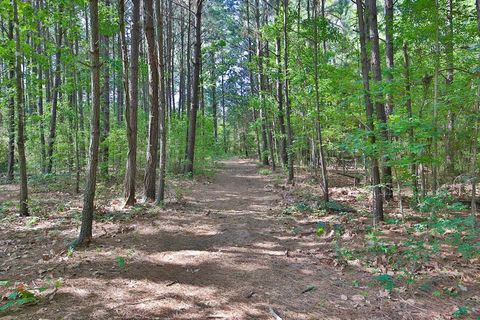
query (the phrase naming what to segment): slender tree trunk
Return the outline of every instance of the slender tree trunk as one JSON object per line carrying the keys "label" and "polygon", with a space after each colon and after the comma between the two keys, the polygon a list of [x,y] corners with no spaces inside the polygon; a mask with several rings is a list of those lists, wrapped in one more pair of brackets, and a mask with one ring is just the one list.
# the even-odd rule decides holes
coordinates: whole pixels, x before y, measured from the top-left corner
{"label": "slender tree trunk", "polygon": [[[377,17],[377,7],[376,0],[367,0],[368,6],[368,12],[370,33],[371,51],[371,58],[373,77],[376,85],[381,85],[382,80],[380,52]],[[383,93],[374,94],[374,103],[377,114],[377,118],[381,125],[380,129],[381,133],[382,141],[383,142],[388,144],[389,139],[387,125],[387,118],[383,101]],[[391,166],[389,163],[389,155],[384,153],[383,158],[383,179],[385,186],[385,199],[389,200],[393,199],[392,171]]]}
{"label": "slender tree trunk", "polygon": [[[406,106],[408,117],[409,117],[410,125],[408,132],[409,136],[409,143],[411,146],[414,142],[414,130],[412,120],[413,122],[412,101],[411,94],[410,71],[410,66],[408,50],[408,44],[404,41],[403,48],[404,63],[405,73],[404,75],[405,79],[405,90],[407,99],[406,102]],[[411,164],[410,169],[411,179],[413,194],[414,203],[418,203],[418,186],[417,167],[416,163],[417,159],[414,153],[410,153],[411,160]]]}
{"label": "slender tree trunk", "polygon": [[[7,175],[7,181],[13,181],[14,177],[15,155],[15,99],[13,95],[11,95],[8,102],[8,152]],[[15,80],[15,68],[16,62],[14,57],[9,63],[8,67],[9,69],[9,79],[12,84]],[[11,20],[9,23],[9,33],[8,31],[9,40],[14,41],[14,24]]]}
{"label": "slender tree trunk", "polygon": [[179,63],[180,67],[179,76],[179,98],[178,109],[179,107],[178,114],[179,118],[181,118],[183,113],[185,109],[185,50],[182,48],[185,48],[185,15],[182,9],[180,25],[180,46],[182,49],[180,52],[180,58]]}
{"label": "slender tree trunk", "polygon": [[144,182],[145,197],[147,201],[155,201],[156,195],[156,175],[158,150],[159,110],[159,82],[158,63],[157,52],[155,42],[155,35],[153,13],[153,0],[144,0],[144,26],[148,53],[149,75],[149,98],[150,106],[149,133],[147,151],[147,161]]}
{"label": "slender tree trunk", "polygon": [[125,117],[127,126],[128,153],[127,158],[127,166],[125,180],[125,195],[126,201],[125,206],[133,206],[136,202],[136,196],[137,152],[137,126],[138,104],[138,69],[140,41],[140,0],[133,0],[132,24],[131,37],[131,65],[130,74],[128,74],[129,69],[128,62],[128,51],[125,33],[124,4],[124,0],[119,0],[119,6],[122,49],[122,57],[124,69],[124,77],[123,82],[125,94]]}
{"label": "slender tree trunk", "polygon": [[386,66],[387,70],[386,75],[387,90],[386,99],[386,115],[387,117],[393,114],[394,106],[392,90],[393,81],[394,61],[394,42],[393,35],[394,5],[393,0],[384,0],[385,14],[385,36]]}
{"label": "slender tree trunk", "polygon": [[438,0],[435,0],[435,43],[434,80],[434,90],[433,113],[433,127],[435,131],[432,140],[432,147],[433,151],[432,162],[432,191],[435,196],[437,191],[438,185],[438,166],[435,159],[436,159],[438,153],[437,124],[438,109],[439,89],[440,62],[440,42],[439,17],[439,4]]}
{"label": "slender tree trunk", "polygon": [[[40,151],[41,157],[41,170],[44,174],[46,170],[46,162],[45,143],[44,120],[44,107],[43,103],[44,99],[43,92],[43,68],[40,62],[36,66],[38,71],[37,76],[38,86],[37,90],[38,98],[37,107],[37,111],[39,118]],[[43,28],[41,19],[38,19],[37,26],[38,36],[41,37],[43,36]],[[37,54],[42,56],[43,52],[43,47],[40,43],[37,47]],[[43,6],[42,1],[37,1],[37,8],[40,10]]]}
{"label": "slender tree trunk", "polygon": [[218,125],[217,104],[217,100],[216,95],[217,89],[216,82],[217,80],[216,69],[215,52],[211,51],[210,55],[211,57],[211,62],[212,66],[211,73],[211,88],[212,110],[212,114],[214,130],[214,138],[215,142],[218,142]]}
{"label": "slender tree trunk", "polygon": [[19,207],[21,216],[29,216],[28,201],[28,188],[27,167],[25,151],[25,139],[24,135],[25,117],[25,106],[24,95],[22,65],[23,55],[21,48],[20,30],[17,6],[17,0],[12,0],[13,12],[13,20],[15,31],[15,79],[17,114],[17,147],[19,163],[20,185],[20,203]]}
{"label": "slender tree trunk", "polygon": [[[477,78],[477,95],[474,107],[475,122],[475,126],[472,153],[473,154],[472,159],[472,189],[471,212],[472,216],[476,217],[477,213],[477,197],[476,193],[477,185],[477,178],[478,170],[477,168],[478,148],[479,124],[478,115],[480,111],[480,80]],[[480,0],[476,0],[477,26],[477,30],[479,36],[480,34]]]}
{"label": "slender tree trunk", "polygon": [[[446,62],[447,66],[446,85],[446,90],[447,98],[451,93],[452,95],[451,88],[454,78],[454,42],[453,11],[453,0],[447,0],[447,26],[448,30],[446,42]],[[447,176],[455,176],[455,152],[454,148],[455,136],[455,124],[456,114],[454,110],[453,99],[449,99],[448,103],[449,105],[447,118],[446,149],[446,162],[445,166]]]}
{"label": "slender tree trunk", "polygon": [[[118,126],[122,125],[124,115],[124,111],[125,99],[123,87],[123,78],[119,76],[117,76],[116,84],[117,90],[116,97],[117,95],[117,124]],[[119,34],[118,41],[117,46],[118,46],[117,50],[118,52],[117,54],[121,60],[122,54],[122,43],[120,37],[121,37]],[[122,63],[122,68],[124,67]],[[127,66],[128,68],[128,64],[127,62]]]}
{"label": "slender tree trunk", "polygon": [[[364,92],[364,97],[366,109],[366,128],[370,142],[373,147],[376,143],[376,138],[374,132],[374,123],[373,121],[374,109],[370,94],[369,67],[369,63],[367,51],[366,35],[367,29],[365,26],[364,14],[362,1],[357,1],[357,13],[359,25],[360,44],[361,54],[361,63]],[[383,199],[380,184],[380,173],[377,155],[371,155],[372,177],[373,199],[374,207],[373,205],[374,225],[379,221],[383,221]]]}
{"label": "slender tree trunk", "polygon": [[[109,148],[108,139],[110,131],[110,69],[107,62],[105,63],[103,69],[103,87],[102,120],[101,145],[101,172],[104,177],[108,177],[109,173]],[[109,61],[110,57],[110,38],[107,36],[101,36],[102,48],[104,61]],[[104,5],[109,6],[109,0],[106,0]]]}
{"label": "slender tree trunk", "polygon": [[196,129],[196,119],[199,106],[200,90],[200,78],[201,56],[201,48],[202,16],[203,0],[196,0],[195,21],[195,36],[194,59],[193,85],[192,100],[190,114],[188,135],[187,152],[185,171],[186,174],[193,174],[195,145]]}
{"label": "slender tree trunk", "polygon": [[167,115],[166,90],[165,64],[164,53],[164,39],[163,34],[164,30],[162,13],[163,13],[161,0],[157,0],[155,4],[157,24],[157,38],[159,67],[160,89],[159,128],[160,142],[160,158],[158,187],[157,189],[156,200],[157,204],[163,204],[165,197],[166,164],[167,148],[167,136],[166,119]]}
{"label": "slender tree trunk", "polygon": [[260,37],[261,30],[260,17],[260,5],[259,0],[255,0],[256,13],[255,11],[256,31],[257,33],[256,40],[258,67],[258,92],[260,103],[259,111],[259,116],[261,124],[261,147],[262,165],[269,165],[267,133],[265,115],[266,110],[265,109],[265,79],[263,69],[263,44]]}
{"label": "slender tree trunk", "polygon": [[47,165],[47,173],[52,173],[53,165],[53,158],[54,146],[56,135],[57,116],[58,106],[58,102],[61,98],[60,85],[61,87],[61,53],[63,34],[63,28],[58,24],[56,29],[56,42],[55,67],[55,75],[53,92],[51,113],[50,120],[50,126],[48,142],[47,155],[48,162]]}
{"label": "slender tree trunk", "polygon": [[294,163],[293,158],[294,154],[293,149],[293,136],[291,124],[291,110],[289,92],[289,70],[288,61],[289,57],[288,53],[289,49],[288,32],[288,0],[283,0],[283,7],[284,11],[283,24],[284,50],[284,86],[285,100],[286,120],[287,142],[288,166],[288,183],[294,184]]}
{"label": "slender tree trunk", "polygon": [[101,106],[100,97],[100,58],[99,33],[98,0],[89,0],[91,37],[90,39],[91,53],[91,88],[92,92],[91,123],[91,132],[88,168],[86,174],[86,183],[84,193],[84,201],[82,215],[82,223],[79,237],[76,244],[80,246],[90,244],[92,237],[93,216],[94,208],[94,202],[96,187],[96,183],[99,155],[100,133],[100,110]]}
{"label": "slender tree trunk", "polygon": [[[277,69],[278,75],[276,81],[277,93],[278,113],[278,117],[281,136],[280,139],[280,156],[283,166],[286,167],[288,166],[288,159],[287,150],[286,133],[284,111],[284,105],[283,86],[281,78],[282,72],[282,62],[281,39],[279,35],[276,39],[276,59]],[[280,0],[277,0],[277,19],[280,15]]]}
{"label": "slender tree trunk", "polygon": [[[327,168],[327,164],[326,164],[323,146],[323,138],[320,113],[320,100],[319,77],[319,65],[318,57],[319,53],[318,32],[318,26],[319,25],[315,24],[314,33],[315,31],[314,50],[314,59],[315,67],[314,65],[315,77],[315,91],[316,113],[316,125],[318,140],[318,149],[319,157],[322,173],[323,188],[324,194],[324,199],[326,203],[329,202],[329,189]],[[315,22],[317,19],[317,0],[314,0],[314,16]]]}
{"label": "slender tree trunk", "polygon": [[[226,113],[225,94],[225,89],[224,76],[222,73],[221,79],[221,83],[222,101],[222,120],[223,140],[224,150],[225,154],[228,151],[227,138],[226,117]],[[223,65],[224,61],[222,61]]]}

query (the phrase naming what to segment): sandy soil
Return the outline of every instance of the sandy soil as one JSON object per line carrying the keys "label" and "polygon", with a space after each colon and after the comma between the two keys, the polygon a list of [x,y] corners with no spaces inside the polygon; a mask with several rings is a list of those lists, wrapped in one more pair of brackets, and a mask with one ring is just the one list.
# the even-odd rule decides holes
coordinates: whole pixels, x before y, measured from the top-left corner
{"label": "sandy soil", "polygon": [[95,242],[87,249],[67,255],[63,240],[76,235],[78,225],[60,217],[55,225],[41,223],[34,228],[0,229],[0,279],[7,279],[38,287],[62,278],[62,286],[41,303],[12,310],[0,317],[6,319],[281,319],[443,319],[454,310],[454,305],[448,301],[435,299],[430,296],[387,296],[381,287],[372,285],[372,275],[351,266],[343,268],[334,265],[333,250],[330,242],[315,238],[315,234],[295,234],[291,230],[297,223],[294,218],[281,214],[281,193],[275,191],[270,177],[259,175],[257,166],[253,161],[235,159],[224,162],[212,182],[195,183],[187,193],[184,205],[169,205],[164,210],[150,209],[148,214],[127,222],[95,223]]}

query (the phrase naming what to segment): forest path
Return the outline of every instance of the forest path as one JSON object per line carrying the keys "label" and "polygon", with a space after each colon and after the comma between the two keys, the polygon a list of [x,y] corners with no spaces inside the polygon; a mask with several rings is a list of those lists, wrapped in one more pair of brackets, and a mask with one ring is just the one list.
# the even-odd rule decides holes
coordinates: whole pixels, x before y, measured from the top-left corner
{"label": "forest path", "polygon": [[[64,284],[50,302],[26,308],[12,315],[15,319],[275,319],[274,313],[285,319],[397,319],[391,314],[387,316],[381,306],[366,303],[360,294],[376,289],[352,287],[353,281],[366,281],[366,275],[357,271],[343,272],[332,265],[332,245],[315,237],[314,232],[299,234],[291,230],[299,225],[293,218],[281,214],[279,206],[281,197],[273,191],[272,176],[259,175],[256,163],[249,160],[232,159],[224,162],[211,183],[195,183],[186,197],[187,204],[179,208],[152,209],[152,215],[126,223],[96,224],[93,244],[89,249],[77,252],[71,257],[60,256],[61,264],[41,261],[31,268],[11,269],[11,278],[21,273],[25,280],[38,278],[37,273],[54,278],[63,277]],[[69,229],[70,234],[75,235],[76,229]],[[356,295],[359,301],[352,301],[352,295]]]}

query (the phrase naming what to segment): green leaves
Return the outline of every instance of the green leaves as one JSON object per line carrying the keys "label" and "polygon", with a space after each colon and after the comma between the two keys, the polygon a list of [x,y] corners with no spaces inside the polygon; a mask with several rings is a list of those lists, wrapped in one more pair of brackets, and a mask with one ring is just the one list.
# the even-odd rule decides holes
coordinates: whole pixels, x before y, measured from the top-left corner
{"label": "green leaves", "polygon": [[395,285],[394,278],[391,276],[387,274],[383,274],[375,277],[376,280],[389,292],[390,292],[394,289]]}
{"label": "green leaves", "polygon": [[117,256],[116,259],[118,267],[121,268],[125,267],[126,263],[126,261],[123,257],[119,256]]}
{"label": "green leaves", "polygon": [[[7,302],[0,306],[0,312],[5,311],[15,306],[23,305],[27,304],[36,303],[41,299],[36,296],[33,292],[28,290],[36,290],[41,293],[47,290],[46,288],[32,289],[26,289],[24,285],[18,285],[7,297]],[[8,281],[1,281],[5,286],[8,285]]]}

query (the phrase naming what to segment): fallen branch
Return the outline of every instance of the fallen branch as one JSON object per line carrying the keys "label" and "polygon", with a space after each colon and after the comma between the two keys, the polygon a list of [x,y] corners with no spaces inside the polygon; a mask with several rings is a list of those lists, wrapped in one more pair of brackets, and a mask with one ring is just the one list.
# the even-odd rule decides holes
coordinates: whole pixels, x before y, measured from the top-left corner
{"label": "fallen branch", "polygon": [[275,310],[271,307],[269,307],[270,313],[273,317],[276,320],[283,320]]}

